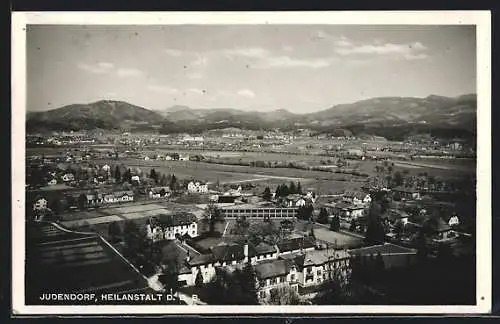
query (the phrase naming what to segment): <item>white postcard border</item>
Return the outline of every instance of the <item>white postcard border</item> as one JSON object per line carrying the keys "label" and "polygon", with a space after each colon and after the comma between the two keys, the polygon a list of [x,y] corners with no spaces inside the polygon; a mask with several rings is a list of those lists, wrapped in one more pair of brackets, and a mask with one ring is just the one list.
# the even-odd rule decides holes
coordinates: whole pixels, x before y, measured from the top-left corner
{"label": "white postcard border", "polygon": [[[316,12],[12,12],[12,136],[11,140],[12,148],[12,299],[13,313],[18,315],[45,314],[77,315],[92,314],[173,314],[177,315],[216,314],[367,314],[463,314],[486,313],[491,310],[491,128],[490,124],[491,106],[491,16],[489,11],[356,11]],[[24,303],[25,207],[25,118],[26,96],[26,24],[95,25],[168,25],[191,24],[252,24],[369,25],[373,24],[394,25],[476,25],[477,53],[477,96],[478,100],[477,119],[477,209],[476,278],[477,304],[473,306],[365,306],[361,305],[303,306],[203,306],[199,305],[137,306],[130,305],[108,306],[29,306]]]}

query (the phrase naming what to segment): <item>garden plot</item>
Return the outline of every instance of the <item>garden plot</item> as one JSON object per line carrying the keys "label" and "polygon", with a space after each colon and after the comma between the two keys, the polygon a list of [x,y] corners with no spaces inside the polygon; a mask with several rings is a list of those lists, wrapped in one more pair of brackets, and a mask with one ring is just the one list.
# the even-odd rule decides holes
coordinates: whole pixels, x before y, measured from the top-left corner
{"label": "garden plot", "polygon": [[148,210],[140,212],[125,213],[120,215],[123,219],[125,219],[129,220],[143,218],[148,217],[152,217],[160,215],[171,214],[172,212],[168,210],[163,208],[158,208],[160,209]]}
{"label": "garden plot", "polygon": [[124,220],[117,215],[108,215],[110,216],[105,216],[93,218],[74,220],[61,222],[62,225],[66,227],[72,228],[77,227],[81,227],[85,224],[93,225],[106,223],[110,223],[114,221],[122,221]]}

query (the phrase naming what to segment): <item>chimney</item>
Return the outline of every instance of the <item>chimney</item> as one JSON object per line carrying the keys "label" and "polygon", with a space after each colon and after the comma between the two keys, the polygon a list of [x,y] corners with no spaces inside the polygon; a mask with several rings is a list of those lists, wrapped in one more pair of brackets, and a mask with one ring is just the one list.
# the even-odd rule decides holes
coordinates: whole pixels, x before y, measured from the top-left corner
{"label": "chimney", "polygon": [[248,246],[247,242],[244,246],[244,261],[246,264],[249,260]]}

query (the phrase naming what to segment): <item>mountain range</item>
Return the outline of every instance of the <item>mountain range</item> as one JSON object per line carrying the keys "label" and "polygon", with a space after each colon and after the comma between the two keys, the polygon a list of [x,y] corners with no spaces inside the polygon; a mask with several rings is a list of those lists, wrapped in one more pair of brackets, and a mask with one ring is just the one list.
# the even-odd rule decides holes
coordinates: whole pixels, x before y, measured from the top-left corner
{"label": "mountain range", "polygon": [[336,105],[322,111],[302,114],[295,114],[283,109],[265,112],[259,111],[245,111],[229,108],[193,109],[186,106],[175,106],[162,110],[151,110],[121,101],[104,100],[87,104],[74,104],[43,112],[29,112],[27,116],[27,132],[50,130],[93,129],[98,128],[108,130],[114,129],[143,130],[155,128],[163,133],[196,132],[230,127],[253,130],[268,130],[272,129],[293,130],[301,128],[307,128],[320,133],[359,133],[383,136],[389,138],[397,138],[415,133],[430,133],[442,137],[473,137],[476,131],[476,121],[477,99],[476,94],[469,94],[456,97],[448,97],[432,95],[424,98],[404,97],[379,97],[346,104]]}

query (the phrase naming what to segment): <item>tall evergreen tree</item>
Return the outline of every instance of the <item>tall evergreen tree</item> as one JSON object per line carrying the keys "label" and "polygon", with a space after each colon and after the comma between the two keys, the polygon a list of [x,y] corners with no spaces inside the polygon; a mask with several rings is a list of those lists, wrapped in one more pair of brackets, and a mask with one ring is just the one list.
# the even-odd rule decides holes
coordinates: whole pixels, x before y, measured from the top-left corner
{"label": "tall evergreen tree", "polygon": [[203,277],[201,271],[202,270],[199,270],[196,276],[195,281],[195,286],[199,288],[201,288],[203,285]]}
{"label": "tall evergreen tree", "polygon": [[296,190],[298,194],[302,194],[303,193],[302,190],[301,183],[299,182],[297,182],[297,185]]}
{"label": "tall evergreen tree", "polygon": [[159,183],[158,182],[158,176],[154,168],[153,167],[150,171],[150,173],[149,178],[153,180],[154,180],[155,184]]}
{"label": "tall evergreen tree", "polygon": [[118,165],[115,167],[114,176],[116,182],[120,182],[122,180],[121,175],[120,169]]}
{"label": "tall evergreen tree", "polygon": [[292,180],[290,183],[289,189],[289,193],[292,194],[296,194],[297,192],[297,190],[294,182]]}
{"label": "tall evergreen tree", "polygon": [[340,229],[340,217],[339,219],[338,215],[334,215],[334,217],[332,219],[330,226],[330,230],[335,231],[339,231]]}
{"label": "tall evergreen tree", "polygon": [[263,196],[262,196],[264,200],[269,201],[271,200],[272,196],[271,192],[269,187],[266,187],[263,193]]}

